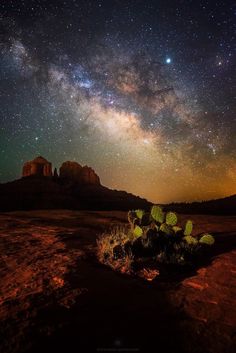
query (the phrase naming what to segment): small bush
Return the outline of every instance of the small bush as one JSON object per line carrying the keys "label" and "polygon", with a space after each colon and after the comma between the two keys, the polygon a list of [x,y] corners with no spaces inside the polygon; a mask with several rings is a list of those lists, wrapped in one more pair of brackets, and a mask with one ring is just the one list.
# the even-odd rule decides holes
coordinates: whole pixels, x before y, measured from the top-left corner
{"label": "small bush", "polygon": [[133,257],[132,253],[128,249],[128,245],[129,239],[132,239],[132,234],[127,227],[123,226],[114,226],[109,232],[103,233],[101,237],[97,241],[97,255],[100,262],[107,265],[111,267],[115,270],[117,270],[123,273],[130,273],[133,261]]}

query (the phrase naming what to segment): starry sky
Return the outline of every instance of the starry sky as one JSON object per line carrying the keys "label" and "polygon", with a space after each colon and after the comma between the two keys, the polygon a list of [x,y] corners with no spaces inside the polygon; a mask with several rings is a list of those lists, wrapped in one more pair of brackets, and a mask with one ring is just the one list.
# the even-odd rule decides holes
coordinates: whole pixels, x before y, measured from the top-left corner
{"label": "starry sky", "polygon": [[1,27],[0,48],[1,52],[0,75],[0,183],[20,178],[22,163],[41,154],[57,167],[65,160],[73,160],[93,167],[105,186],[134,193],[155,202],[187,201],[217,198],[236,193],[236,67],[235,63],[236,45],[236,8],[233,1],[170,0],[80,0],[70,1],[24,0],[20,1],[0,0]]}

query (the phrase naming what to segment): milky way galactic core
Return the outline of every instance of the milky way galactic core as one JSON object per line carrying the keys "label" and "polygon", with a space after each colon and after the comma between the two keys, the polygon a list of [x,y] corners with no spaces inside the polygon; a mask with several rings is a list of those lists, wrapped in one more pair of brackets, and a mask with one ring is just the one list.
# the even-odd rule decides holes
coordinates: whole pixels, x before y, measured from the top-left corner
{"label": "milky way galactic core", "polygon": [[21,163],[42,154],[57,167],[65,160],[73,160],[92,166],[100,177],[103,184],[112,188],[125,190],[159,203],[174,201],[211,199],[236,193],[236,169],[235,28],[236,10],[233,2],[229,1],[100,1],[1,1],[1,94],[0,181],[4,182],[20,177]]}

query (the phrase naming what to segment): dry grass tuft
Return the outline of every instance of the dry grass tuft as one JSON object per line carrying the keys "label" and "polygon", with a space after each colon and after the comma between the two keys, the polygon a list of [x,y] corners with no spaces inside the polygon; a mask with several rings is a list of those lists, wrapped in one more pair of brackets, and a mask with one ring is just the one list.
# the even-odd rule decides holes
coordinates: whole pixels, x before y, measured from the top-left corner
{"label": "dry grass tuft", "polygon": [[[101,236],[97,241],[97,256],[99,261],[104,264],[110,266],[114,270],[124,273],[130,274],[132,272],[133,256],[131,253],[126,253],[124,249],[125,245],[130,239],[130,235],[129,230],[127,226],[116,226],[111,228],[110,232],[104,232]],[[114,257],[114,248],[117,246],[121,247],[120,248],[123,252],[123,256],[119,258]]]}

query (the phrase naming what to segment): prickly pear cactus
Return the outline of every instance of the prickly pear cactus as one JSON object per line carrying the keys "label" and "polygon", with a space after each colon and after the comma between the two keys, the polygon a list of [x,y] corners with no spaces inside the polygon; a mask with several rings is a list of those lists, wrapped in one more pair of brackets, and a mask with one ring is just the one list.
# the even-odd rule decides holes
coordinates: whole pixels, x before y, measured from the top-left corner
{"label": "prickly pear cactus", "polygon": [[164,213],[161,206],[158,206],[154,205],[153,207],[152,205],[151,211],[151,215],[154,220],[159,223],[163,223],[164,221]]}
{"label": "prickly pear cactus", "polygon": [[172,212],[168,212],[166,215],[166,224],[171,226],[175,226],[177,223],[177,217],[176,213]]}
{"label": "prickly pear cactus", "polygon": [[201,244],[213,245],[215,241],[214,237],[211,235],[207,233],[206,233],[202,235],[199,241],[200,245]]}
{"label": "prickly pear cactus", "polygon": [[182,228],[178,226],[173,226],[172,229],[174,232],[175,233],[183,231],[182,230]]}
{"label": "prickly pear cactus", "polygon": [[136,225],[134,229],[133,233],[136,238],[138,238],[142,236],[143,232],[142,228]]}
{"label": "prickly pear cactus", "polygon": [[160,230],[161,231],[167,235],[172,235],[173,233],[172,228],[168,225],[165,223],[163,223],[162,225],[161,223]]}
{"label": "prickly pear cactus", "polygon": [[183,238],[187,243],[192,245],[196,245],[198,244],[198,240],[194,237],[190,235],[186,235],[188,236],[184,236]]}
{"label": "prickly pear cactus", "polygon": [[144,215],[145,211],[141,209],[137,209],[135,212],[138,219],[142,219],[143,215]]}
{"label": "prickly pear cactus", "polygon": [[185,227],[184,234],[186,236],[190,236],[192,232],[193,228],[193,224],[191,220],[187,220]]}

